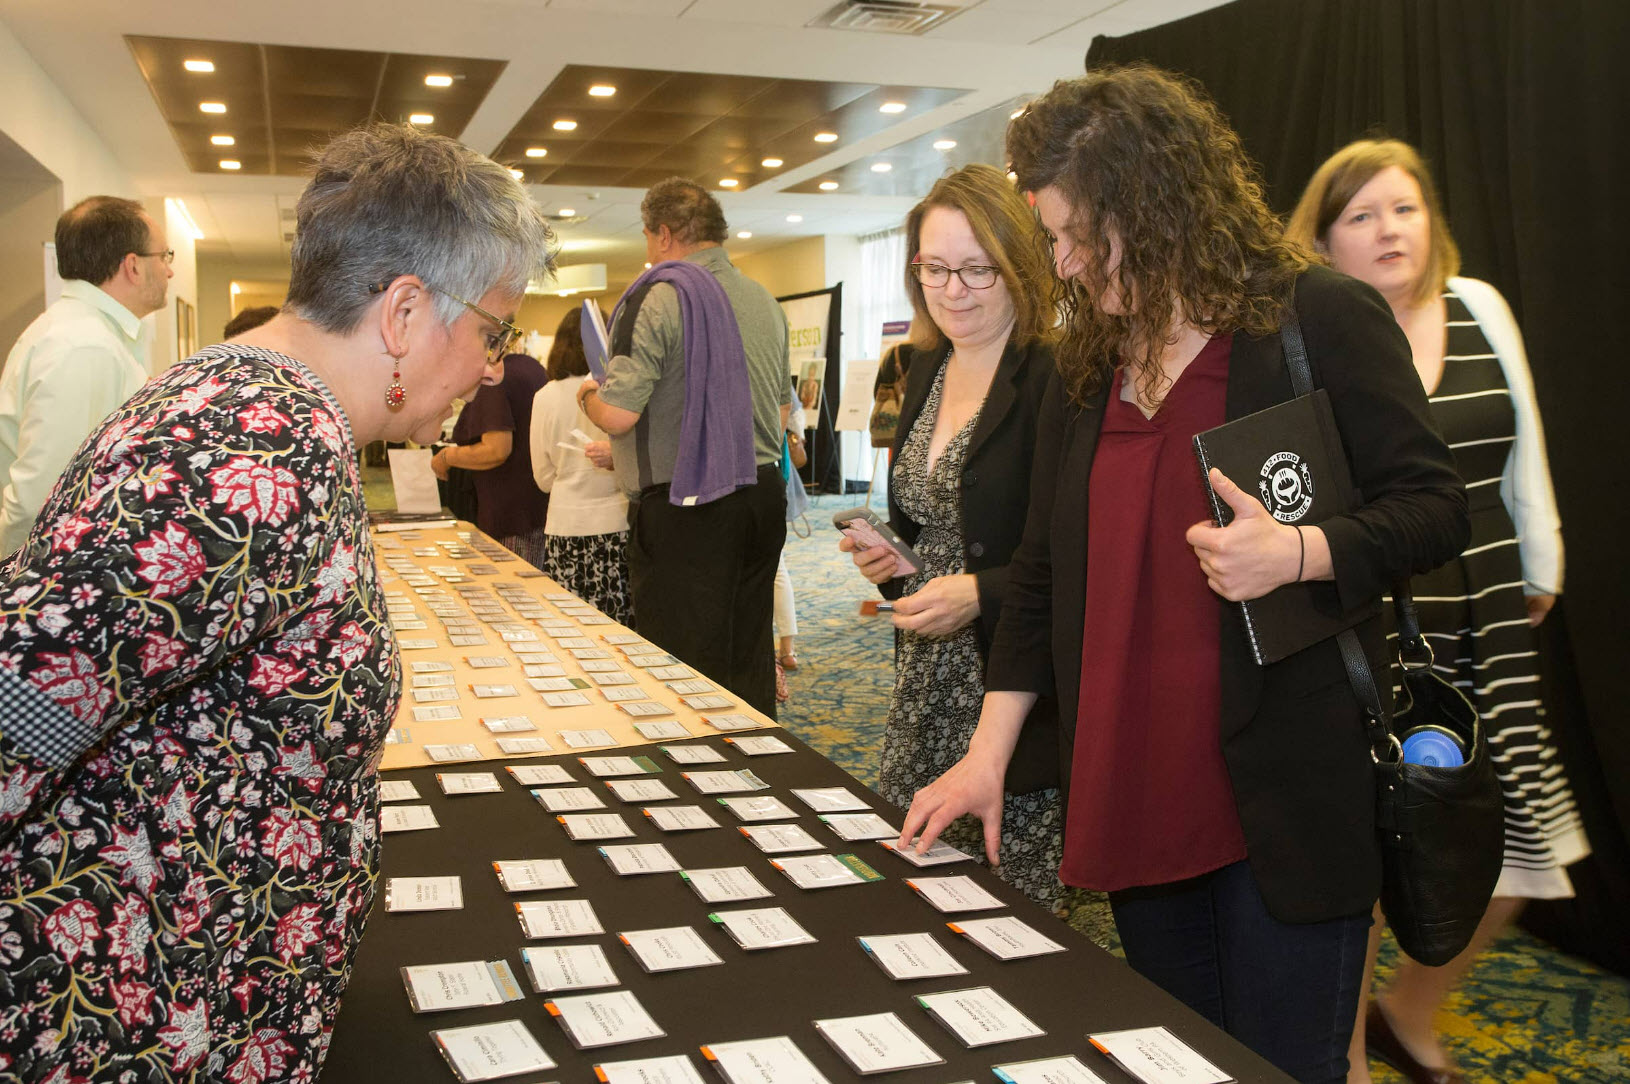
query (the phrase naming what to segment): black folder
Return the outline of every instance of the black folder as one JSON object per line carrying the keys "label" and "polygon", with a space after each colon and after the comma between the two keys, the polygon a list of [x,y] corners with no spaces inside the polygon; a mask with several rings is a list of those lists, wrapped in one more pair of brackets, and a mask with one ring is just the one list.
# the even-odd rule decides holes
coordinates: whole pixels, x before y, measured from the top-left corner
{"label": "black folder", "polygon": [[[1322,388],[1196,435],[1192,440],[1214,517],[1221,526],[1233,520],[1233,510],[1211,489],[1208,473],[1214,466],[1241,489],[1256,496],[1278,521],[1297,526],[1313,526],[1359,505],[1326,392]],[[1333,582],[1310,581],[1283,585],[1263,597],[1238,604],[1253,657],[1260,666],[1277,661],[1355,625],[1378,611],[1379,602],[1343,612]]]}

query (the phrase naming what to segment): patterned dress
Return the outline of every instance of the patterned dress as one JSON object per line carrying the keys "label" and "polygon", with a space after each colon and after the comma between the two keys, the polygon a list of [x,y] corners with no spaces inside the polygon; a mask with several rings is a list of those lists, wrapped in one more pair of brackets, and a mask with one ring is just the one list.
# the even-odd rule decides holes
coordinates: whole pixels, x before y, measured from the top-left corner
{"label": "patterned dress", "polygon": [[[884,737],[879,793],[902,808],[909,805],[915,792],[935,780],[965,755],[982,708],[984,664],[973,623],[946,637],[929,637],[902,630],[896,632],[895,684]],[[965,572],[960,486],[962,464],[979,418],[977,412],[952,439],[929,469],[929,445],[940,405],[944,375],[942,367],[893,467],[890,481],[898,506],[922,528],[913,546],[925,568],[904,581],[905,592],[915,592],[931,578]],[[1058,789],[1004,796],[1000,877],[1049,909],[1057,905],[1065,890],[1057,878],[1062,851],[1062,809]],[[953,823],[941,836],[948,843],[980,857],[984,852],[982,830],[977,820],[966,816]]]}
{"label": "patterned dress", "polygon": [[1514,524],[1500,494],[1501,478],[1516,439],[1513,401],[1497,356],[1461,298],[1448,292],[1445,366],[1438,386],[1429,396],[1433,417],[1450,447],[1467,489],[1472,525],[1471,543],[1461,555],[1438,570],[1411,580],[1422,629],[1435,654],[1435,668],[1467,695],[1482,718],[1504,795],[1505,835],[1504,864],[1496,895],[1549,899],[1573,894],[1564,867],[1588,852],[1575,802],[1543,714],[1536,635],[1528,623],[1519,546]]}
{"label": "patterned dress", "polygon": [[0,585],[0,663],[11,694],[35,695],[53,717],[9,710],[0,722],[0,1078],[65,1083],[314,1080],[372,899],[377,861],[377,759],[399,695],[400,668],[378,587],[352,436],[341,408],[309,369],[274,352],[228,344],[207,349],[146,386],[83,444]]}

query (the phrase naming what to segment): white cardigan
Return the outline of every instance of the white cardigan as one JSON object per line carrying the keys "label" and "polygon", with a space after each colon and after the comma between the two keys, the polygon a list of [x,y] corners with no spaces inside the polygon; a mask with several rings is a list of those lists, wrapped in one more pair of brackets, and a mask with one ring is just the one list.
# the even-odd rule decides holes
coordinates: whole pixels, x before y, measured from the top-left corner
{"label": "white cardigan", "polygon": [[1507,303],[1493,285],[1471,278],[1451,277],[1447,286],[1464,301],[1494,350],[1511,393],[1515,414],[1515,440],[1502,476],[1500,492],[1516,529],[1527,595],[1562,593],[1564,558],[1560,524],[1546,452],[1544,436],[1523,341]]}
{"label": "white cardigan", "polygon": [[556,536],[595,536],[628,530],[627,499],[617,487],[614,473],[596,468],[581,451],[566,448],[561,445],[577,443],[570,433],[575,427],[597,442],[609,439],[581,411],[575,399],[581,381],[573,376],[549,382],[534,395],[530,439],[534,479],[539,488],[551,494],[544,533]]}

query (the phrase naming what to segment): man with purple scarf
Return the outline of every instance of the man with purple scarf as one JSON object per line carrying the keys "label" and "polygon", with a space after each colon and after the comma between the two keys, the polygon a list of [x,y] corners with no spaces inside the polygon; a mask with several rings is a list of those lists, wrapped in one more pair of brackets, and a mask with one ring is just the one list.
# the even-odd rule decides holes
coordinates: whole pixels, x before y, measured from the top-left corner
{"label": "man with purple scarf", "polygon": [[629,573],[636,631],[770,716],[775,714],[772,616],[774,575],[785,538],[785,484],[779,471],[784,416],[790,399],[787,322],[770,292],[737,271],[722,246],[728,230],[721,206],[705,188],[673,177],[650,188],[640,205],[650,269],[625,292],[611,318],[611,356],[603,383],[585,380],[578,399],[588,418],[610,435],[619,485],[630,496]]}

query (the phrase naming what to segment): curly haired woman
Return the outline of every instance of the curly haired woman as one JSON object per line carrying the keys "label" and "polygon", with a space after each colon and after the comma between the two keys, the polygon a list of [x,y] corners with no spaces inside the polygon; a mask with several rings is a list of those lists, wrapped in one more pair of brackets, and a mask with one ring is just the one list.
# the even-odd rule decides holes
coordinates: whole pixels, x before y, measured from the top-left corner
{"label": "curly haired woman", "polygon": [[[1467,504],[1448,449],[1434,432],[1403,335],[1374,290],[1315,265],[1305,250],[1285,242],[1234,133],[1194,87],[1161,71],[1132,66],[1059,83],[1009,127],[1008,156],[1052,240],[1064,325],[1055,353],[1062,376],[1041,407],[1029,512],[991,652],[981,717],[965,758],[915,797],[901,839],[931,842],[954,817],[971,811],[983,821],[988,856],[998,857],[1003,772],[1036,697],[1057,695],[1067,788],[1062,882],[1108,892],[1129,964],[1304,1083],[1342,1081],[1380,865],[1373,824],[1374,784],[1360,712],[1333,640],[1257,667],[1233,604],[1299,580],[1321,581],[1326,604],[1361,616],[1394,578],[1443,563],[1465,543]],[[1364,504],[1312,526],[1279,524],[1254,497],[1214,470],[1209,481],[1235,513],[1227,527],[1215,527],[1190,443],[1195,434],[1292,397],[1278,334],[1289,309],[1299,318],[1316,383],[1327,390]],[[1385,655],[1380,620],[1361,620],[1357,631],[1375,667]]]}

